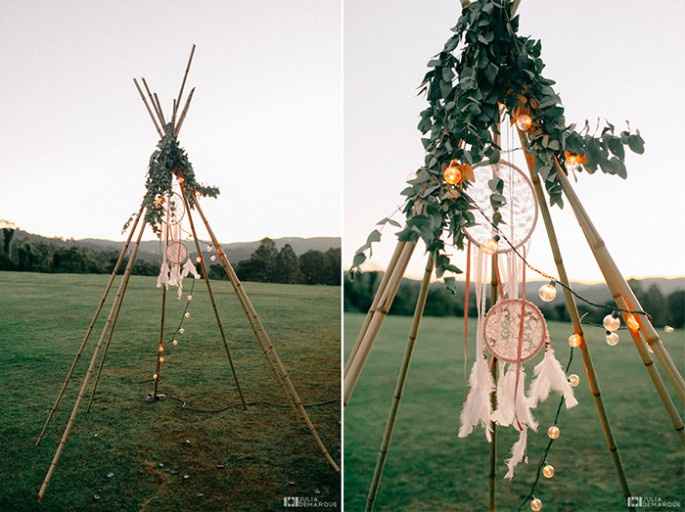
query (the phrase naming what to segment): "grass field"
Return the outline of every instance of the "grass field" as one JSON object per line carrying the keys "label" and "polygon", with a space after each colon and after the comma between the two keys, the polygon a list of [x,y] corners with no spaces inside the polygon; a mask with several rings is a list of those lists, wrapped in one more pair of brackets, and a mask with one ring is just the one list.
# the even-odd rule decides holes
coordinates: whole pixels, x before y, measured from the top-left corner
{"label": "grass field", "polygon": [[[484,511],[487,507],[489,458],[489,447],[480,429],[464,440],[456,437],[462,404],[467,388],[464,374],[462,320],[450,318],[425,318],[422,324],[376,507],[380,511]],[[590,327],[587,332],[603,396],[619,447],[633,495],[679,500],[681,508],[685,507],[685,478],[683,449],[632,343],[624,333],[618,346],[609,348],[600,329]],[[571,371],[580,375],[582,384],[575,390],[580,405],[562,413],[560,420],[561,438],[553,445],[549,460],[557,469],[555,479],[541,481],[537,494],[544,502],[544,511],[589,512],[625,510],[623,497],[598,423],[580,359],[576,356]],[[409,329],[410,318],[389,317],[385,323],[350,404],[345,411],[345,504],[348,511],[362,511]],[[519,500],[529,492],[536,464],[546,442],[545,430],[553,417],[559,395],[553,395],[535,414],[541,426],[538,433],[529,434],[529,465],[519,465],[513,482],[504,481],[504,463],[516,438],[511,429],[500,429],[498,436],[497,498],[500,511],[516,510]],[[556,344],[558,357],[565,365],[568,355],[566,340],[571,326],[557,323],[550,326],[551,335]],[[682,369],[685,358],[685,336],[681,330],[663,337],[673,356]],[[350,350],[364,316],[345,314],[346,351]]]}
{"label": "grass field", "polygon": [[[34,443],[108,277],[100,275],[58,275],[0,272],[0,387],[4,401],[0,414],[0,512],[40,511],[254,511],[283,510],[283,496],[308,496],[340,503],[339,478],[325,463],[303,423],[294,415],[272,373],[227,282],[213,282],[241,384],[248,402],[260,402],[245,412],[238,407],[216,414],[190,411],[172,399],[149,404],[142,399],[151,389],[159,328],[160,293],[151,278],[133,276],[92,412],[81,414],[42,505],[34,499],[74,400],[79,378],[69,387],[69,395],[43,443],[36,449]],[[245,283],[246,287],[305,403],[339,400],[340,364],[339,287],[328,287]],[[197,281],[189,320],[161,373],[160,392],[187,400],[196,409],[218,409],[239,402],[203,283]],[[336,460],[340,460],[340,413],[338,403],[308,406],[311,417]],[[174,329],[182,313],[182,303],[171,294],[167,314],[169,331]],[[82,360],[77,377],[83,375],[89,353]]]}

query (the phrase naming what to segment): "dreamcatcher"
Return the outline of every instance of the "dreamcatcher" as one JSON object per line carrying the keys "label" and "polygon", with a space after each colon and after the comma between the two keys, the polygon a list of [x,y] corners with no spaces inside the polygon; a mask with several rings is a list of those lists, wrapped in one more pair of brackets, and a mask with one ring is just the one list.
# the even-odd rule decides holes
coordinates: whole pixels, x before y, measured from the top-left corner
{"label": "dreamcatcher", "polygon": [[[507,468],[506,479],[513,479],[515,466],[526,460],[527,435],[529,430],[537,431],[538,426],[532,411],[538,404],[546,399],[552,390],[563,394],[567,409],[578,404],[564,371],[555,356],[544,317],[538,307],[527,299],[525,294],[526,276],[524,259],[538,217],[537,204],[532,185],[524,173],[512,163],[500,160],[499,164],[474,168],[474,178],[468,191],[476,211],[476,224],[467,229],[467,279],[464,316],[468,316],[470,276],[473,272],[477,308],[476,353],[469,380],[470,387],[460,418],[459,437],[467,437],[477,425],[483,426],[487,440],[491,442],[491,424],[512,427],[520,434],[513,446],[511,456],[506,462]],[[543,349],[544,356],[534,369],[535,377],[526,393],[526,374],[525,363],[533,359]],[[490,199],[494,182],[499,181],[500,193],[507,201],[496,209]],[[496,283],[496,296],[489,309],[485,306],[491,283]],[[493,393],[496,398],[494,410],[491,398]]]}
{"label": "dreamcatcher", "polygon": [[183,279],[191,274],[196,280],[200,277],[193,262],[189,258],[188,248],[183,244],[181,223],[185,215],[185,210],[182,199],[178,194],[174,193],[169,196],[160,198],[158,202],[163,205],[164,213],[161,224],[162,262],[160,268],[160,273],[157,280],[157,288],[173,286],[177,287],[177,297],[181,298],[183,291]]}

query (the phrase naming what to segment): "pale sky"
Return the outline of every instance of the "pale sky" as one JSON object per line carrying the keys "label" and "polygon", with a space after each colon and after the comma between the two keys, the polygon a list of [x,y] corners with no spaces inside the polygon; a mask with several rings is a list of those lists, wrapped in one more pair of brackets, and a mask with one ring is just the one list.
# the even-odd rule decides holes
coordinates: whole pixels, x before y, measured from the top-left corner
{"label": "pale sky", "polygon": [[[617,0],[577,0],[573,2],[523,0],[521,7],[521,32],[542,39],[542,56],[547,65],[544,75],[558,82],[556,87],[566,108],[567,122],[580,122],[602,116],[621,127],[627,118],[646,140],[646,153],[640,156],[629,153],[627,158],[628,180],[602,174],[582,175],[575,188],[622,272],[629,276],[685,276],[685,264],[681,254],[685,229],[685,167],[681,125],[685,118],[683,51],[682,21],[685,17],[685,3],[678,0],[663,0],[654,4]],[[429,2],[379,0],[372,2],[349,0],[345,2],[344,66],[345,186],[344,265],[350,266],[355,249],[363,243],[376,222],[401,204],[399,193],[404,187],[404,182],[424,160],[417,126],[418,114],[425,106],[425,97],[416,97],[416,88],[426,69],[427,60],[441,49],[461,11],[456,0],[436,0]],[[601,280],[601,275],[567,204],[563,211],[553,208],[553,216],[571,280]],[[544,270],[555,272],[541,220],[532,242],[530,260]],[[370,266],[384,269],[397,239],[388,228]],[[416,251],[408,275],[420,277],[426,260]],[[463,265],[463,253],[454,260]]]}
{"label": "pale sky", "polygon": [[198,44],[187,86],[198,86],[180,137],[200,181],[221,187],[220,199],[204,201],[205,210],[218,236],[225,242],[253,240],[266,236],[339,236],[340,230],[342,159],[341,9],[338,2],[231,1],[61,2],[5,1],[0,19],[2,78],[0,82],[0,102],[3,121],[0,125],[0,217],[15,221],[21,229],[47,236],[120,238],[120,227],[141,202],[148,160],[159,139],[131,80],[144,75],[169,113],[172,98],[176,97],[191,45]]}

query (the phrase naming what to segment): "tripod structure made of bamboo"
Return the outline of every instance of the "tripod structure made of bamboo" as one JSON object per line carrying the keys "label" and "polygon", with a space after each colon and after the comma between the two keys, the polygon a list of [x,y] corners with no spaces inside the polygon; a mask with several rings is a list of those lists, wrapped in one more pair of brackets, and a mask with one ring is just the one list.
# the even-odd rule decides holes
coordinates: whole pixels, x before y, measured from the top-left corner
{"label": "tripod structure made of bamboo", "polygon": [[[569,289],[570,284],[556,233],[539,176],[536,170],[534,157],[524,150],[529,172],[559,277],[559,282],[564,285],[565,306],[571,320],[574,333],[581,337],[579,350],[600,426],[623,493],[626,497],[631,495],[624,467],[600,391],[599,382],[592,361],[575,298]],[[348,404],[385,318],[393,303],[416,243],[399,241],[379,285],[356,342],[346,363],[344,385],[344,406]],[[647,315],[635,315],[639,317],[639,330],[631,330],[630,334],[651,380],[678,437],[685,443],[685,426],[658,370],[647,350],[647,345],[651,348],[681,400],[685,402],[683,378]],[[611,256],[560,164],[556,162],[557,172],[565,196],[571,206],[606,282],[618,306],[628,311],[641,311],[639,303]],[[432,270],[432,256],[430,255],[422,281],[406,350],[402,360],[375,467],[367,495],[366,510],[371,511],[375,505],[394,430],[423,311]],[[490,450],[489,495],[488,510],[495,512],[495,480],[496,438],[494,434]],[[492,288],[494,297],[497,292],[496,266],[493,262]],[[525,133],[519,132],[522,148],[528,148]]]}
{"label": "tripod structure made of bamboo", "polygon": [[[88,411],[91,408],[113,336],[146,225],[144,204],[141,206],[131,223],[126,240],[123,244],[104,290],[78,349],[36,441],[36,446],[41,442],[65,397],[66,391],[81,357],[86,349],[97,322],[101,315],[117,275],[128,254],[128,259],[104,325],[94,347],[85,373],[82,378],[76,398],[59,442],[38,492],[38,500],[42,501],[71,433],[83,399],[94,376]],[[183,201],[190,225],[199,264],[201,277],[205,284],[227,359],[243,409],[248,407],[241,388],[209,276],[193,216],[193,209],[197,212],[211,240],[211,244],[224,270],[277,382],[281,385],[289,403],[308,429],[325,460],[338,473],[340,468],[329,452],[309,416],[300,397],[257,312],[240,281],[201,207],[197,196],[190,197],[190,192],[185,188],[183,177],[176,174],[175,178],[180,188]],[[173,100],[171,119],[167,122],[157,94],[150,91],[146,80],[142,79],[145,94],[135,78],[134,83],[157,132],[161,136],[168,130],[172,130],[177,137],[185,119],[195,88],[191,89],[179,116],[179,110],[186,82],[195,50],[193,45],[177,98]],[[159,399],[158,389],[161,378],[161,359],[164,349],[166,287],[162,286],[159,342],[155,346],[156,359],[152,398]]]}

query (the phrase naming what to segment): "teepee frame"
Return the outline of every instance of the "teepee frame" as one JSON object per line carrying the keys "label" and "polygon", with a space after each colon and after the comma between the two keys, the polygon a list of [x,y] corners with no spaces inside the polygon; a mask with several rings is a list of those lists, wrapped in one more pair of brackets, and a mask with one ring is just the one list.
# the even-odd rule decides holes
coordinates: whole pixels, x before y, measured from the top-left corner
{"label": "teepee frame", "polygon": [[[564,300],[574,331],[582,339],[579,347],[589,389],[595,405],[599,423],[623,493],[628,498],[631,494],[618,447],[609,422],[596,374],[581,323],[581,318],[574,296],[569,289],[570,283],[542,185],[536,169],[535,158],[527,150],[528,146],[526,134],[518,131],[535,194],[535,199],[540,210],[560,281],[564,286]],[[344,386],[344,406],[348,404],[382,324],[391,307],[416,244],[411,241],[399,241],[382,278],[357,339],[345,365]],[[685,425],[647,348],[651,348],[681,401],[685,404],[685,381],[647,315],[638,315],[639,330],[629,330],[635,346],[678,437],[685,444]],[[618,307],[628,311],[642,310],[640,304],[610,254],[559,162],[554,163],[563,191]],[[433,267],[432,255],[429,255],[418,297],[407,346],[401,365],[375,468],[367,495],[366,512],[373,510],[377,498],[395,424],[417,338],[419,325],[426,303],[426,297]],[[495,465],[497,454],[495,425],[493,424],[488,476],[489,484],[488,511],[496,511],[495,493],[496,471]],[[493,257],[492,293],[494,302],[497,293],[496,264]],[[513,0],[512,14],[518,9],[521,0]],[[470,0],[461,0],[462,7],[466,7]],[[493,356],[490,363],[494,371],[496,367]]]}
{"label": "teepee frame", "polygon": [[[91,380],[95,376],[88,411],[92,405],[126,292],[133,267],[137,257],[141,240],[146,227],[145,208],[142,204],[130,226],[127,238],[123,244],[108,281],[61,387],[36,440],[36,446],[40,443],[63,400],[69,383],[93,332],[95,324],[100,317],[115,279],[127,254],[130,254],[105,323],[93,350],[86,372],[81,381],[78,393],[60,440],[38,492],[38,500],[42,501],[49,483],[59,462]],[[262,322],[200,206],[198,197],[194,197],[192,203],[209,235],[213,247],[239,301],[254,334],[276,379],[282,387],[296,414],[302,419],[326,461],[337,473],[341,470],[322,441],[316,428],[312,422],[297,391]],[[133,82],[159,136],[163,137],[163,129],[169,121],[174,135],[178,137],[196,88],[192,88],[179,115],[179,109],[196,46],[193,45],[177,98],[173,99],[171,117],[167,122],[157,93],[152,93],[146,80],[141,79],[145,93],[135,78]],[[205,257],[201,249],[186,188],[182,179],[177,174],[175,178],[180,188],[201,270],[201,277],[205,283],[230,368],[243,409],[248,408],[242,391],[208,274]],[[160,342],[154,346],[164,348],[166,286],[161,286]],[[156,349],[156,368],[152,398],[159,399],[158,390],[161,372],[161,357],[163,350]]]}

